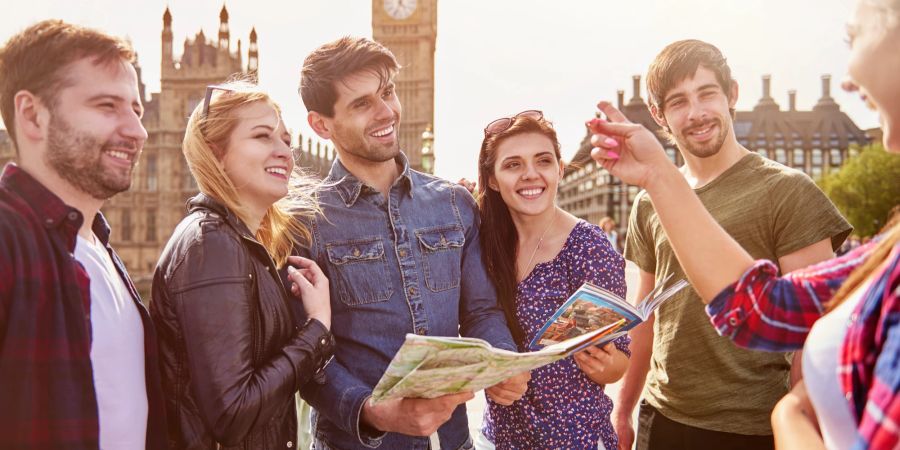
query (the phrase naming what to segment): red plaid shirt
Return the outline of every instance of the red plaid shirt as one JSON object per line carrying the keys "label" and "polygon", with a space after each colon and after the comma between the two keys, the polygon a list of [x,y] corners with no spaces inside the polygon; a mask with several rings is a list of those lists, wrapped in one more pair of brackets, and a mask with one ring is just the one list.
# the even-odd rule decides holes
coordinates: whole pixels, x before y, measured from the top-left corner
{"label": "red plaid shirt", "polygon": [[[86,272],[73,256],[78,231],[83,221],[81,212],[69,206],[20,168],[10,163],[0,176],[0,448],[9,449],[97,449],[99,445],[99,425],[91,362],[90,281]],[[109,227],[99,212],[92,223],[93,231],[107,249],[121,277],[128,287],[138,307],[144,327],[147,391],[149,409],[147,449],[165,448],[165,420],[156,350],[154,327],[121,261],[108,244]]]}
{"label": "red plaid shirt", "polygon": [[[777,267],[769,261],[759,261],[734,284],[723,291],[706,308],[719,334],[730,337],[738,345],[755,349],[774,351],[797,350],[801,348],[812,325],[824,312],[824,306],[854,269],[865,262],[877,244],[873,242],[843,256],[778,277]],[[839,359],[839,373],[841,385],[857,422],[857,438],[853,449],[885,448],[900,448],[900,335],[900,244],[894,246],[882,271],[876,274],[873,282],[865,292],[852,316]]]}

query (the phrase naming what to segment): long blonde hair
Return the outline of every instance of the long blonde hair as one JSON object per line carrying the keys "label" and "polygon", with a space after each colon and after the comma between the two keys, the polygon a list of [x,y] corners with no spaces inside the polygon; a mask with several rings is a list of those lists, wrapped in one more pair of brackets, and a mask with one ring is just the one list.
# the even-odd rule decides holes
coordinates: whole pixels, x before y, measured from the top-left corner
{"label": "long blonde hair", "polygon": [[[280,119],[281,110],[268,94],[254,84],[244,80],[236,80],[222,85],[213,91],[208,111],[204,116],[204,102],[199,103],[189,118],[182,148],[189,168],[199,187],[200,191],[222,203],[242,221],[248,223],[247,209],[240,202],[237,189],[226,173],[222,161],[232,133],[239,121],[236,112],[239,108],[255,102],[264,102],[274,108]],[[316,180],[303,174],[296,168],[290,176],[288,195],[268,208],[255,235],[256,239],[264,246],[279,268],[284,265],[294,246],[310,240],[310,233],[298,219],[304,216],[310,217],[320,211],[315,195]]]}

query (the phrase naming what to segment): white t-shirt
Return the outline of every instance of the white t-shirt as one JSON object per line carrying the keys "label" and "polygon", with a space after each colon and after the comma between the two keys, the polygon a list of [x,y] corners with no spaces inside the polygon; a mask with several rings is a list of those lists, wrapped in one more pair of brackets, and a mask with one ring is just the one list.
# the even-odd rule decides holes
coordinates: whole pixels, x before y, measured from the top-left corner
{"label": "white t-shirt", "polygon": [[819,319],[813,326],[805,342],[802,360],[802,370],[809,398],[815,410],[826,448],[831,449],[843,449],[852,447],[857,434],[857,423],[841,386],[838,372],[840,352],[845,338],[851,315],[856,309],[863,295],[872,281],[870,277],[833,310]]}
{"label": "white t-shirt", "polygon": [[107,251],[96,238],[94,244],[78,235],[74,257],[82,264],[90,278],[92,341],[90,356],[98,405],[101,449],[145,449],[148,411],[145,376],[144,332],[140,315],[135,302],[117,271]]}

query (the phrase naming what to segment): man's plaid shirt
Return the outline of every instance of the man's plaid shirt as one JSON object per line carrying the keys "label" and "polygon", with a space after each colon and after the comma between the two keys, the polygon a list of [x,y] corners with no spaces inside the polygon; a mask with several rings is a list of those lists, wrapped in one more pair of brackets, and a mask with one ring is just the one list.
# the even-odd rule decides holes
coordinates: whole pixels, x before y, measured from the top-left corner
{"label": "man's plaid shirt", "polygon": [[[97,449],[99,445],[99,425],[91,362],[90,280],[85,270],[73,256],[78,231],[83,221],[81,213],[65,203],[22,169],[12,164],[6,166],[0,178],[0,448],[9,449]],[[108,244],[110,229],[100,213],[93,220],[92,230],[108,250],[115,265],[137,304],[144,325],[147,391],[149,411],[147,449],[165,448],[165,418],[157,359],[155,331],[122,262]]]}

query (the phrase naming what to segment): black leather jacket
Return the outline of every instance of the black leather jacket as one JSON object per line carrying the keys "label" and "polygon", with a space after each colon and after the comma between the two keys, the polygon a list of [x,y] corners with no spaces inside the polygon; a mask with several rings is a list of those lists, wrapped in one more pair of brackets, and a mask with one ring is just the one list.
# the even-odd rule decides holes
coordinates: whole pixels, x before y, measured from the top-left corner
{"label": "black leather jacket", "polygon": [[286,293],[268,253],[236,216],[210,197],[200,194],[189,201],[189,214],[178,226],[163,252],[154,276],[150,312],[159,336],[163,387],[165,392],[170,447],[177,449],[283,449],[296,447],[297,423],[294,395],[326,362],[333,353],[334,340],[330,332],[317,320],[309,320],[301,327],[296,327],[288,303],[300,300]]}

